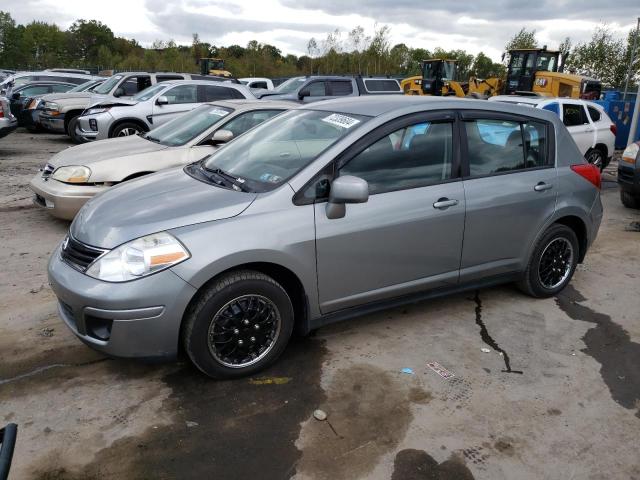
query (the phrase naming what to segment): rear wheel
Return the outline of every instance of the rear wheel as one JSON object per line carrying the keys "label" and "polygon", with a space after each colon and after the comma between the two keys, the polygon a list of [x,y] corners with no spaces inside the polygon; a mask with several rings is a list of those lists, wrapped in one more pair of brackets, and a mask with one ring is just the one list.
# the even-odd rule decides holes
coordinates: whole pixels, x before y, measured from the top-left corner
{"label": "rear wheel", "polygon": [[187,312],[182,337],[183,346],[191,361],[204,373],[215,378],[234,378],[249,375],[261,370],[276,360],[284,350],[292,333],[294,321],[293,307],[290,299],[283,287],[270,277],[259,272],[248,270],[243,270],[224,275],[203,291]]}
{"label": "rear wheel", "polygon": [[628,208],[636,209],[640,209],[640,196],[630,194],[629,192],[624,191],[620,190],[620,198],[623,205]]}
{"label": "rear wheel", "polygon": [[135,123],[131,122],[125,122],[116,126],[111,133],[110,137],[122,137],[127,136],[136,135],[143,132],[143,128],[139,125]]}
{"label": "rear wheel", "polygon": [[549,228],[537,243],[519,285],[520,289],[529,295],[540,298],[553,296],[562,290],[570,281],[576,268],[579,254],[579,248],[577,236],[573,230],[565,225],[555,224]]}
{"label": "rear wheel", "polygon": [[602,171],[605,166],[605,156],[601,149],[595,148],[591,148],[585,155],[585,159],[590,163],[597,167]]}

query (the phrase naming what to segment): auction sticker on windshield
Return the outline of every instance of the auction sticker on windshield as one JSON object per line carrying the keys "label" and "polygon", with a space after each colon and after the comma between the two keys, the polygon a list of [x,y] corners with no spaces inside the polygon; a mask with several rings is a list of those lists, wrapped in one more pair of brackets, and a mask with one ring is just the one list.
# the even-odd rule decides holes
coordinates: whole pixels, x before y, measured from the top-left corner
{"label": "auction sticker on windshield", "polygon": [[217,108],[215,108],[209,111],[210,116],[211,115],[222,116],[220,117],[228,115],[229,112],[225,110]]}
{"label": "auction sticker on windshield", "polygon": [[360,120],[344,115],[334,113],[322,119],[322,121],[326,122],[335,126],[348,129],[360,122]]}

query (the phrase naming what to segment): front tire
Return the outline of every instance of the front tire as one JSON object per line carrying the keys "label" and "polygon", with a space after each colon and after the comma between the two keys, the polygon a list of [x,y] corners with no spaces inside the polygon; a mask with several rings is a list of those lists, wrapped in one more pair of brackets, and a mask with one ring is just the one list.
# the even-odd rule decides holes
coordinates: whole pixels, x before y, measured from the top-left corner
{"label": "front tire", "polygon": [[294,313],[290,298],[282,286],[269,276],[253,270],[242,270],[223,275],[201,293],[187,311],[181,339],[185,350],[194,365],[207,375],[214,378],[236,378],[253,374],[265,368],[276,360],[283,352],[293,331]]}
{"label": "front tire", "polygon": [[635,209],[640,209],[640,196],[636,195],[636,197],[628,192],[621,190],[620,193],[620,198],[623,205],[628,208]]}
{"label": "front tire", "polygon": [[67,131],[68,135],[74,143],[79,144],[88,143],[85,139],[76,133],[76,128],[79,120],[79,116],[76,116],[69,121]]}
{"label": "front tire", "polygon": [[111,133],[110,137],[119,137],[137,135],[140,133],[144,132],[144,129],[137,124],[132,122],[125,122],[116,126]]}
{"label": "front tire", "polygon": [[533,297],[540,298],[550,297],[563,290],[570,281],[575,271],[579,254],[579,246],[577,237],[574,231],[565,225],[555,224],[550,227],[537,242],[523,276],[518,285],[523,292]]}

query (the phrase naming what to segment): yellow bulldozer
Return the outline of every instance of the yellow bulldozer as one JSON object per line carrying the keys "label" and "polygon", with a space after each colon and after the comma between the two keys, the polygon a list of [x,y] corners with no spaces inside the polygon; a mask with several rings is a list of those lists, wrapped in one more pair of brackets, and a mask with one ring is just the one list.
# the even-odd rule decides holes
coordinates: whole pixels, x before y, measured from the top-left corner
{"label": "yellow bulldozer", "polygon": [[601,82],[595,79],[563,72],[563,65],[559,63],[560,51],[550,51],[545,48],[539,49],[518,49],[510,50],[506,79],[495,77],[481,80],[471,77],[468,82],[460,82],[457,77],[457,64],[456,60],[434,59],[421,61],[421,75],[407,78],[400,83],[406,95],[429,95],[486,98],[493,95],[507,94],[533,95],[593,99],[597,99],[601,91]]}
{"label": "yellow bulldozer", "polygon": [[225,63],[223,59],[217,58],[200,58],[198,62],[202,75],[210,75],[226,77],[232,77],[232,75],[229,71],[225,70]]}

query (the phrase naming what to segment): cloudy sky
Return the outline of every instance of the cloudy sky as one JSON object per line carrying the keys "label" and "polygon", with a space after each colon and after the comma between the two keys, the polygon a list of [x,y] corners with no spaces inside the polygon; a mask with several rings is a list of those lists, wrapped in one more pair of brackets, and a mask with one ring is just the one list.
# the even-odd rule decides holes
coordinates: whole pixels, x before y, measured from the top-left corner
{"label": "cloudy sky", "polygon": [[420,0],[264,0],[257,1],[221,0],[0,0],[0,10],[8,11],[19,24],[41,19],[66,28],[77,18],[95,19],[107,24],[117,35],[136,39],[145,46],[157,39],[173,39],[179,43],[190,43],[192,33],[197,32],[202,40],[218,45],[245,44],[253,39],[275,45],[285,53],[304,54],[309,38],[323,39],[329,31],[340,29],[343,36],[356,25],[361,25],[370,35],[376,24],[390,26],[392,44],[403,42],[412,47],[435,48],[461,48],[473,53],[482,51],[498,61],[504,44],[519,28],[537,29],[539,42],[555,49],[567,34],[574,42],[587,40],[599,22],[606,22],[622,36],[634,27],[640,12],[640,0],[616,0],[615,5],[602,0],[486,0],[439,2]]}

